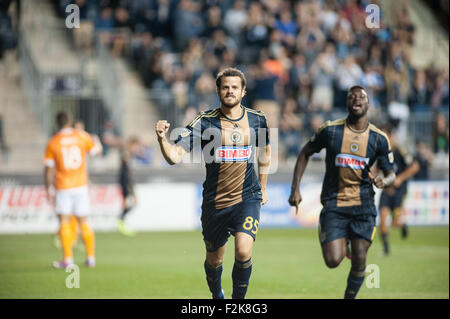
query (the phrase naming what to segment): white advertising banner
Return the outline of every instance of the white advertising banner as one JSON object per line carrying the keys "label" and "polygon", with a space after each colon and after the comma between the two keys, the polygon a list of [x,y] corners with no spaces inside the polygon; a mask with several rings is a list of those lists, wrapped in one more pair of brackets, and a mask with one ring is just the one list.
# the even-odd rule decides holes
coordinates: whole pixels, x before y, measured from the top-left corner
{"label": "white advertising banner", "polygon": [[[137,207],[128,213],[126,223],[133,229],[138,231],[155,230],[189,230],[195,228],[196,218],[194,207],[196,184],[136,184],[136,193],[138,201]],[[14,186],[0,186],[0,233],[49,233],[56,232],[58,228],[58,221],[53,209],[47,202],[44,187],[40,186],[32,186],[14,185]],[[122,200],[120,189],[117,185],[91,185],[89,189],[91,202],[91,213],[87,219],[95,230],[106,231],[115,230],[121,210]]]}
{"label": "white advertising banner", "polygon": [[[126,223],[131,229],[138,231],[171,230],[191,230],[200,228],[201,200],[202,185],[193,183],[153,183],[136,185],[138,204],[127,216]],[[58,226],[57,218],[52,208],[48,204],[43,186],[31,186],[15,185],[13,186],[0,186],[0,233],[56,233]],[[300,206],[299,214],[295,217],[295,209],[289,206],[287,201],[290,190],[290,183],[269,183],[267,187],[269,202],[261,208],[260,228],[269,227],[317,227],[319,216],[322,206],[320,202],[321,183],[305,183],[302,187],[303,202]],[[410,182],[408,188],[408,194],[405,199],[403,213],[409,225],[449,225],[449,186],[447,181],[431,182]],[[94,185],[90,186],[91,213],[89,217],[89,222],[96,231],[114,231],[117,225],[118,217],[121,213],[122,199],[119,187],[113,183],[108,185]],[[380,191],[376,190],[375,202],[379,202]]]}

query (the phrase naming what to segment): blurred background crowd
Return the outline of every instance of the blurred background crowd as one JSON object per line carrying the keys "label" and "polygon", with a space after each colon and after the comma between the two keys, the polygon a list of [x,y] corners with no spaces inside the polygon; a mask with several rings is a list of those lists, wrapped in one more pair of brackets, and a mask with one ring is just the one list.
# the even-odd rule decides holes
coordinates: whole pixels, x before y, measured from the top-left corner
{"label": "blurred background crowd", "polygon": [[[391,7],[395,12],[388,26],[385,21],[390,13],[381,12],[380,28],[368,28],[366,7],[370,4],[381,5],[380,0],[308,0],[300,1],[278,0],[204,0],[51,0],[55,11],[62,19],[71,14],[66,9],[69,4],[76,4],[80,10],[80,28],[73,29],[72,34],[75,48],[87,56],[95,54],[95,39],[108,48],[114,59],[124,59],[137,73],[163,117],[169,117],[174,127],[186,125],[198,112],[220,106],[215,89],[215,76],[220,69],[231,66],[240,68],[247,76],[247,94],[242,102],[246,106],[264,111],[272,128],[278,128],[281,161],[295,158],[303,144],[325,120],[343,117],[346,112],[346,92],[352,86],[358,84],[367,88],[371,102],[370,120],[378,126],[389,121],[396,126],[399,140],[403,143],[422,143],[434,153],[448,154],[449,142],[448,114],[449,100],[449,68],[412,63],[413,48],[418,30],[412,20],[405,1],[397,1]],[[413,117],[419,119],[424,115],[432,120],[424,135],[420,128],[412,132],[408,121]],[[110,121],[104,125],[111,131],[114,124]],[[438,10],[446,9],[444,0]]]}

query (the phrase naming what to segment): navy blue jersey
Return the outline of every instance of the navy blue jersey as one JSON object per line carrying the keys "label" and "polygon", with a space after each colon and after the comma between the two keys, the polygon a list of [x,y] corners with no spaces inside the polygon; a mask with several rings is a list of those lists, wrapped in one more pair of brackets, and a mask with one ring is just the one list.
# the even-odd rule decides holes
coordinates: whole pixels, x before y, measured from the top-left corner
{"label": "navy blue jersey", "polygon": [[242,115],[237,119],[230,119],[221,112],[220,108],[200,113],[184,130],[176,139],[175,144],[180,145],[188,152],[200,148],[206,167],[206,179],[203,185],[203,205],[213,205],[217,210],[234,205],[242,201],[255,198],[261,200],[261,186],[255,170],[255,158],[256,147],[264,147],[269,144],[269,138],[267,121],[264,113],[247,108],[242,106]]}
{"label": "navy blue jersey", "polygon": [[[396,147],[393,149],[394,163],[393,167],[395,172],[397,176],[398,175],[402,173],[413,163],[414,159],[407,151],[405,148],[401,147]],[[407,193],[407,181],[405,181],[395,190],[397,191],[404,195],[405,194]]]}
{"label": "navy blue jersey", "polygon": [[315,152],[319,152],[322,148],[326,148],[326,171],[323,183],[321,195],[321,202],[324,207],[342,207],[357,206],[373,204],[374,198],[374,190],[370,179],[368,176],[369,169],[378,159],[378,165],[385,173],[392,170],[394,160],[389,141],[386,135],[380,130],[370,123],[365,131],[355,131],[347,125],[346,119],[340,119],[332,122],[328,121],[320,127],[318,131],[311,139],[308,143],[309,147]]}

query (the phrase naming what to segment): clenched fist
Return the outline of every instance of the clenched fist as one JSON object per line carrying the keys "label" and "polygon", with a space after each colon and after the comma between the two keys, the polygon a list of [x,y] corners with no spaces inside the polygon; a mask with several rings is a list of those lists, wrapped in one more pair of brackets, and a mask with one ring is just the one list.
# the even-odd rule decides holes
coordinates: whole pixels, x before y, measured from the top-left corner
{"label": "clenched fist", "polygon": [[155,130],[159,141],[165,138],[166,133],[167,133],[170,126],[170,122],[169,124],[166,120],[161,120],[157,122],[155,126]]}

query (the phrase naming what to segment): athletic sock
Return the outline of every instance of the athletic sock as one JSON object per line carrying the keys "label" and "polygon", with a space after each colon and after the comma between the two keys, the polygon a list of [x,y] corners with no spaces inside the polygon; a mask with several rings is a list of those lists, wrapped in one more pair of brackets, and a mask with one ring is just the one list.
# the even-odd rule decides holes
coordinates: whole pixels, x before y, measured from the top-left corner
{"label": "athletic sock", "polygon": [[408,227],[406,223],[405,222],[402,226],[401,233],[401,237],[404,239],[406,239],[408,235]]}
{"label": "athletic sock", "polygon": [[249,260],[242,262],[235,260],[232,273],[233,287],[232,299],[244,299],[247,291],[252,270],[252,259],[250,258]]}
{"label": "athletic sock", "polygon": [[81,226],[81,233],[83,241],[85,245],[86,249],[87,258],[95,258],[95,237],[94,233],[92,229],[87,223],[83,223]]}
{"label": "athletic sock", "polygon": [[221,294],[222,288],[221,283],[221,279],[223,268],[222,264],[216,268],[210,266],[205,260],[204,264],[204,268],[205,270],[207,283],[214,299],[218,299],[220,294]]}
{"label": "athletic sock", "polygon": [[77,243],[78,239],[78,222],[75,216],[71,216],[70,220],[70,224],[72,232],[72,244],[74,247]]}
{"label": "athletic sock", "polygon": [[124,208],[122,211],[120,218],[121,220],[125,220],[124,219],[126,215],[131,209],[132,208]]}
{"label": "athletic sock", "polygon": [[356,270],[358,271],[352,270],[350,272],[347,281],[347,287],[346,287],[344,299],[354,299],[356,296],[360,288],[363,283],[365,275],[365,269],[363,270]]}
{"label": "athletic sock", "polygon": [[60,237],[61,245],[63,252],[64,261],[68,262],[69,261],[73,261],[73,256],[72,245],[73,241],[72,236],[72,231],[71,226],[69,222],[62,222],[58,233],[59,237]]}
{"label": "athletic sock", "polygon": [[387,233],[383,234],[381,234],[381,238],[382,238],[384,254],[387,255],[389,254],[389,234]]}

